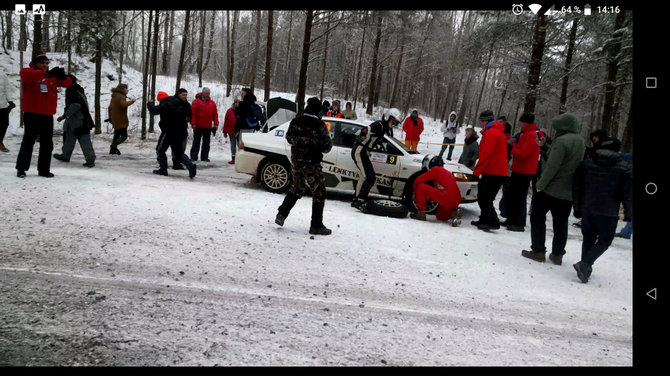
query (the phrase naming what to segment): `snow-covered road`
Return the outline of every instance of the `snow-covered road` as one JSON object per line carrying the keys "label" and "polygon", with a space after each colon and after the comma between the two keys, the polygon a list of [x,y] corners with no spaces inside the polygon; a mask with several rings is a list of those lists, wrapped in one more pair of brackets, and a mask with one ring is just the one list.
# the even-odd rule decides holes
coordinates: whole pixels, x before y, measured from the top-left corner
{"label": "snow-covered road", "polygon": [[[36,151],[26,179],[16,179],[14,167],[21,137],[8,137],[4,143],[12,152],[0,154],[0,235],[0,364],[5,365],[571,365],[632,365],[632,242],[618,238],[596,265],[589,284],[580,283],[571,265],[580,259],[581,233],[571,225],[563,265],[541,264],[522,258],[519,253],[530,245],[530,234],[500,230],[485,234],[468,223],[480,213],[476,204],[463,205],[466,214],[461,228],[453,228],[429,215],[429,222],[368,216],[355,211],[345,199],[327,200],[323,222],[334,231],[331,236],[313,238],[308,234],[311,198],[300,199],[282,229],[274,224],[274,215],[284,196],[266,192],[228,165],[229,147],[219,139],[213,141],[210,163],[198,163],[198,175],[192,182],[185,171],[170,171],[171,177],[154,176],[156,133],[144,143],[135,138],[120,146],[122,156],[107,155],[111,134],[93,137],[98,158],[93,169],[86,168],[78,145],[70,164],[52,160],[53,180],[36,176]],[[62,140],[55,136],[55,152],[59,152]]]}

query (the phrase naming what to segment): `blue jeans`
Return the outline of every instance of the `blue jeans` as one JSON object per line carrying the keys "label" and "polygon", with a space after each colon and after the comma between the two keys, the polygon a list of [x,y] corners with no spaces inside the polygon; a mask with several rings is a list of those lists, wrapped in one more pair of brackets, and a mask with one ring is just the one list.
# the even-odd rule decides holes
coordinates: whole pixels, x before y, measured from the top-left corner
{"label": "blue jeans", "polygon": [[[449,160],[451,160],[451,156],[454,148],[455,138],[446,138],[446,136],[443,140],[441,150],[437,156],[442,157],[447,147],[449,148],[449,152],[447,158]],[[452,144],[450,145],[443,145],[445,144]]]}
{"label": "blue jeans", "polygon": [[623,238],[630,239],[632,235],[633,228],[633,224],[632,219],[631,221],[626,223],[625,227],[620,231],[620,236]]}

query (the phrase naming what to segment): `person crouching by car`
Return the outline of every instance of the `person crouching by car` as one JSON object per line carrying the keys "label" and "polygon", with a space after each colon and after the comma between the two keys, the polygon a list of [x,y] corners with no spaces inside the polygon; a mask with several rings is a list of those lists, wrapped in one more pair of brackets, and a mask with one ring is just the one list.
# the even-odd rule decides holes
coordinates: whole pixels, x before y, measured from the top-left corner
{"label": "person crouching by car", "polygon": [[187,101],[187,90],[180,88],[174,96],[169,96],[160,100],[159,105],[155,106],[152,99],[147,102],[147,108],[152,115],[160,114],[159,126],[161,130],[157,146],[157,157],[159,165],[159,169],[152,172],[155,174],[166,176],[168,175],[167,168],[168,165],[166,153],[167,149],[170,148],[174,157],[188,168],[190,178],[195,177],[197,167],[184,152],[184,141],[188,136],[187,126],[191,116],[191,107]]}
{"label": "person crouching by car", "polygon": [[443,168],[444,162],[442,157],[434,156],[424,168],[425,172],[416,178],[413,186],[413,190],[418,211],[409,216],[418,220],[426,220],[426,202],[428,198],[440,205],[435,217],[439,220],[450,221],[452,226],[456,227],[461,224],[462,210],[458,206],[461,201],[461,193],[455,179],[452,174]]}
{"label": "person crouching by car", "polygon": [[302,196],[310,192],[312,196],[312,215],[309,233],[316,235],[329,235],[333,232],[323,224],[323,213],[326,196],[325,179],[322,172],[321,161],[324,153],[328,153],[332,147],[332,141],[328,129],[320,117],[321,103],[318,98],[314,97],[308,99],[303,115],[298,116],[291,121],[286,136],[287,140],[291,145],[292,183],[288,193],[278,211],[274,222],[282,227],[291,209]]}
{"label": "person crouching by car", "polygon": [[90,137],[90,131],[95,128],[95,124],[89,112],[89,108],[84,89],[78,84],[75,76],[69,75],[73,83],[66,89],[65,96],[65,113],[56,120],[60,122],[65,119],[63,126],[65,137],[62,149],[62,154],[53,154],[54,158],[64,162],[69,162],[76,142],[78,141],[84,155],[86,162],[82,165],[90,168],[95,166],[95,161],[96,157]]}

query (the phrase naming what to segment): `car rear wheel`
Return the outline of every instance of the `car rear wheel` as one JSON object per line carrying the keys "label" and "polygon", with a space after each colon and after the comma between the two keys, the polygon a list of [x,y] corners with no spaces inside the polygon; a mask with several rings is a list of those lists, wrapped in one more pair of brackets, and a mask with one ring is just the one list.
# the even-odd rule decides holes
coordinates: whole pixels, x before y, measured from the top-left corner
{"label": "car rear wheel", "polygon": [[270,160],[265,162],[259,172],[258,180],[260,181],[262,187],[266,190],[275,193],[284,193],[289,189],[291,182],[291,167],[285,162],[274,160]]}
{"label": "car rear wheel", "polygon": [[[413,199],[413,187],[416,176],[415,176],[406,183],[405,189],[403,195],[403,201],[410,211],[414,212],[418,212],[418,207],[416,203]],[[429,199],[428,199],[426,203],[426,214],[430,214],[432,215],[436,214],[439,208],[439,204]]]}

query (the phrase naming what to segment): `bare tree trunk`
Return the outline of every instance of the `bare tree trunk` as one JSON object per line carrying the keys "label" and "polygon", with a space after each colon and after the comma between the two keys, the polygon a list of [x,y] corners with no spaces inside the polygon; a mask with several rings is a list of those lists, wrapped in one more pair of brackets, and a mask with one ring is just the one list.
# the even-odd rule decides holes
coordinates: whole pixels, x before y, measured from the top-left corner
{"label": "bare tree trunk", "polygon": [[203,72],[207,70],[208,64],[210,60],[213,45],[215,30],[215,25],[216,11],[213,11],[213,12],[210,24],[210,29],[208,47],[207,54],[202,70],[204,71]]}
{"label": "bare tree trunk", "polygon": [[121,46],[120,51],[119,66],[118,71],[119,75],[119,79],[118,81],[120,85],[122,83],[123,73],[123,66],[125,46],[125,30],[126,16],[125,12],[123,12],[123,16],[122,23],[123,27],[121,33]]}
{"label": "bare tree trunk", "polygon": [[49,38],[50,40],[49,27],[51,18],[51,14],[50,12],[46,12],[42,23],[42,43],[41,41],[42,48],[44,52],[50,52],[50,43]]}
{"label": "bare tree trunk", "polygon": [[13,49],[13,33],[12,35],[13,30],[12,13],[11,11],[7,11],[6,16],[6,35],[5,33],[6,47],[8,49]]}
{"label": "bare tree trunk", "polygon": [[290,69],[290,62],[291,40],[292,26],[293,14],[292,10],[289,14],[289,24],[287,42],[287,46],[285,62],[285,66],[284,83],[283,88],[285,91],[288,90],[288,81]]}
{"label": "bare tree trunk", "polygon": [[564,74],[562,82],[561,94],[560,101],[559,114],[567,112],[567,106],[566,108],[568,86],[573,54],[575,45],[576,35],[578,27],[578,22],[579,18],[575,18],[572,22],[568,45],[568,48],[564,70]]}
{"label": "bare tree trunk", "polygon": [[71,69],[72,59],[71,53],[72,51],[71,30],[72,20],[72,16],[71,11],[67,11],[67,31],[66,35],[67,51],[68,60],[67,63],[67,70],[69,73],[73,71]]}
{"label": "bare tree trunk", "polygon": [[270,98],[270,92],[271,70],[272,57],[273,31],[273,10],[268,10],[268,28],[267,35],[266,58],[265,74],[264,91],[264,101],[267,102]]}
{"label": "bare tree trunk", "polygon": [[475,116],[479,115],[482,98],[484,92],[485,86],[487,79],[491,61],[493,49],[491,48],[489,51],[489,55],[487,61],[487,63],[481,89],[479,93],[477,104],[475,108]]}
{"label": "bare tree trunk", "polygon": [[102,57],[102,39],[97,37],[96,41],[95,62],[95,96],[94,100],[95,114],[95,134],[101,134],[101,124],[102,124],[101,120],[100,101],[101,91]]}
{"label": "bare tree trunk", "polygon": [[[148,82],[149,64],[151,49],[151,36],[153,17],[152,19],[153,10],[150,10],[148,27],[146,33],[146,52],[143,67],[143,98],[147,98],[148,88]],[[143,104],[141,114],[142,120],[141,137],[142,141],[146,139],[146,105]]]}
{"label": "bare tree trunk", "polygon": [[176,83],[175,94],[181,85],[181,77],[183,73],[184,67],[184,62],[185,52],[187,45],[188,40],[187,35],[189,26],[190,14],[190,10],[186,10],[184,32],[182,35],[182,42],[180,56],[177,73],[177,81]]}
{"label": "bare tree trunk", "polygon": [[399,87],[401,67],[402,66],[403,56],[404,52],[405,42],[404,38],[405,34],[402,34],[402,38],[400,42],[400,48],[399,57],[395,72],[395,76],[390,102],[390,107],[395,107],[396,100],[397,96],[397,91]]}
{"label": "bare tree trunk", "polygon": [[256,36],[254,54],[252,66],[252,74],[250,87],[253,92],[255,87],[255,83],[257,75],[257,71],[258,55],[260,50],[261,20],[262,15],[260,9],[256,13]]}
{"label": "bare tree trunk", "polygon": [[197,63],[198,83],[198,87],[202,88],[202,75],[204,59],[204,38],[206,30],[206,15],[204,10],[200,12],[200,24],[199,41]]}
{"label": "bare tree trunk", "polygon": [[235,10],[233,13],[233,23],[231,28],[230,17],[230,11],[226,11],[228,20],[227,41],[228,59],[227,82],[226,97],[229,97],[231,94],[234,69],[235,42],[236,36],[236,28],[238,21],[239,11]]}
{"label": "bare tree trunk", "polygon": [[373,109],[374,96],[375,82],[377,69],[377,65],[379,49],[381,38],[382,24],[383,18],[378,12],[376,16],[377,18],[377,33],[375,39],[374,45],[372,65],[372,69],[370,77],[370,82],[368,96],[368,105],[366,109],[366,113],[371,116]]}
{"label": "bare tree trunk", "polygon": [[324,52],[322,62],[322,74],[320,96],[319,98],[322,100],[324,99],[324,91],[326,72],[326,67],[327,59],[329,44],[329,36],[330,32],[329,32],[331,20],[331,15],[329,12],[328,19],[326,27],[325,44]]}
{"label": "bare tree trunk", "polygon": [[307,14],[305,23],[302,54],[299,78],[298,90],[295,102],[297,103],[298,115],[302,114],[304,109],[307,77],[307,68],[308,68],[311,39],[311,32],[314,14],[312,10],[307,10]]}
{"label": "bare tree trunk", "polygon": [[[150,97],[155,99],[156,89],[155,91],[156,85],[157,64],[158,56],[158,46],[159,24],[159,11],[157,10],[154,16],[153,39],[151,62],[151,74],[152,78],[151,80]],[[154,133],[154,116],[150,116],[149,127],[149,133]]]}
{"label": "bare tree trunk", "polygon": [[524,109],[524,113],[534,113],[536,104],[537,94],[536,90],[539,83],[544,49],[547,25],[546,16],[540,12],[537,16],[535,26],[529,70],[527,88]]}
{"label": "bare tree trunk", "polygon": [[628,115],[622,138],[622,152],[632,152],[633,146],[633,105],[632,90],[631,93],[630,104],[629,108]]}
{"label": "bare tree trunk", "polygon": [[605,47],[607,54],[607,81],[605,85],[605,95],[603,111],[601,128],[605,130],[610,134],[612,132],[614,112],[614,107],[619,58],[619,56],[621,49],[621,36],[618,31],[623,25],[625,17],[625,10],[622,10],[617,16],[615,22],[614,29],[612,33],[612,38],[613,42]]}
{"label": "bare tree trunk", "polygon": [[42,19],[41,15],[34,15],[33,34],[33,39],[32,52],[35,53],[42,50]]}
{"label": "bare tree trunk", "polygon": [[170,11],[170,15],[169,19],[166,18],[164,29],[165,34],[163,47],[163,51],[161,71],[162,75],[167,75],[169,72],[169,59],[171,55],[172,49],[173,30],[174,24],[174,16],[175,10]]}
{"label": "bare tree trunk", "polygon": [[358,98],[359,89],[360,77],[362,66],[363,55],[366,30],[367,15],[368,14],[366,10],[364,14],[363,27],[363,32],[361,40],[361,45],[359,54],[357,71],[355,84],[354,95],[354,100],[353,109],[355,111]]}

